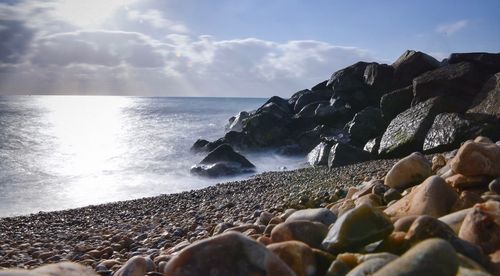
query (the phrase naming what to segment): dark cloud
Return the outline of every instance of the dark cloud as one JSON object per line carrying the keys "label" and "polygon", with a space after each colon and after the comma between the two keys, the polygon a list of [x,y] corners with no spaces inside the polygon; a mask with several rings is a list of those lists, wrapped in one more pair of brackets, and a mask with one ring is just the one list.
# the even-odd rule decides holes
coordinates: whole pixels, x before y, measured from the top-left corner
{"label": "dark cloud", "polygon": [[22,21],[10,20],[0,20],[0,63],[15,64],[20,62],[27,52],[35,33],[32,29],[26,27]]}

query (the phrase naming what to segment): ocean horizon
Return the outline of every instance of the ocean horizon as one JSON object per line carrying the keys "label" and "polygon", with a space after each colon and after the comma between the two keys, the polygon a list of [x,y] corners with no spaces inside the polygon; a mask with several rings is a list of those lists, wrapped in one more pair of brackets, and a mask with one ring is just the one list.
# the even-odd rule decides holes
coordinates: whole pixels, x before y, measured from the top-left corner
{"label": "ocean horizon", "polygon": [[[44,211],[60,210],[85,206],[199,189],[219,183],[246,179],[253,174],[247,174],[235,177],[216,178],[206,179],[189,174],[190,167],[202,159],[204,155],[190,152],[191,145],[199,138],[214,140],[223,135],[228,119],[243,110],[252,111],[265,102],[263,98],[191,97],[96,96],[49,95],[34,95],[30,96],[0,96],[0,217],[22,215]],[[304,165],[304,158],[280,156],[271,152],[254,152],[245,154],[248,159],[257,166],[256,173],[298,168]]]}

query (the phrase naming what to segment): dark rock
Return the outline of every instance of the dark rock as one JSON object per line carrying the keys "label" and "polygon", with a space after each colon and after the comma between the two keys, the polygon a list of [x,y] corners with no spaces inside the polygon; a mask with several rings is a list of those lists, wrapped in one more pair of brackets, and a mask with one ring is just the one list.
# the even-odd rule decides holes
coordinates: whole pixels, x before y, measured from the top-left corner
{"label": "dark rock", "polygon": [[462,62],[471,62],[473,63],[482,70],[486,71],[486,73],[493,73],[500,72],[500,53],[490,53],[479,52],[475,53],[452,53],[449,58],[448,61],[449,64],[454,64]]}
{"label": "dark rock", "polygon": [[392,222],[382,211],[368,205],[363,204],[348,211],[341,216],[337,220],[330,229],[327,235],[321,244],[326,250],[335,254],[349,250],[355,250],[370,243],[383,239],[389,235],[394,229]]}
{"label": "dark rock", "polygon": [[[276,105],[286,112],[289,113],[292,111],[289,105],[288,100],[282,98],[278,96],[273,96],[265,102],[262,106],[263,107],[271,103],[275,104]],[[259,109],[256,111],[259,112]]]}
{"label": "dark rock", "polygon": [[500,178],[496,178],[489,183],[488,187],[491,192],[495,193],[500,195]]}
{"label": "dark rock", "polygon": [[247,172],[254,172],[255,166],[243,156],[235,152],[232,147],[226,144],[224,144],[211,151],[198,165],[191,167],[191,172],[203,176],[216,177],[226,175],[230,175]]}
{"label": "dark rock", "polygon": [[325,80],[325,81],[319,83],[314,86],[309,90],[314,91],[315,91],[328,89],[326,85],[327,85],[328,81],[329,80]]}
{"label": "dark rock", "polygon": [[243,121],[249,117],[251,115],[247,112],[245,111],[241,111],[243,112],[239,112],[236,116],[230,118],[228,125],[226,125],[226,131],[234,131],[241,132],[243,128]]}
{"label": "dark rock", "polygon": [[324,142],[322,142],[316,146],[308,155],[307,158],[310,165],[315,167],[318,166],[327,166],[328,164],[328,158],[332,145],[328,143]]}
{"label": "dark rock", "polygon": [[483,82],[484,78],[472,63],[462,62],[463,63],[454,64],[436,69],[425,73],[417,77],[413,81],[413,92],[414,98],[412,102],[412,105],[422,102],[430,98],[443,95],[448,95],[469,103],[472,99],[479,91]]}
{"label": "dark rock", "polygon": [[[273,146],[282,144],[284,140],[289,137],[290,133],[289,125],[291,121],[289,117],[284,113],[266,112],[262,112],[248,118],[244,127],[243,130],[249,141],[247,146],[251,148],[254,147],[259,148]],[[270,105],[277,106],[272,104]]]}
{"label": "dark rock", "polygon": [[425,72],[438,68],[440,64],[437,60],[430,56],[424,53],[412,50],[408,50],[402,55],[391,65],[394,69],[394,75],[395,85],[397,88],[406,86],[411,84],[413,79],[418,76]]}
{"label": "dark rock", "polygon": [[338,141],[345,142],[349,141],[347,134],[342,131],[338,129],[332,128],[325,125],[320,125],[312,129],[298,134],[296,139],[298,143],[305,153],[309,152],[322,141],[332,144]]}
{"label": "dark rock", "polygon": [[446,97],[436,97],[412,107],[400,114],[394,119],[390,123],[382,137],[380,145],[379,154],[387,156],[398,156],[407,155],[416,151],[422,151],[422,147],[427,133],[431,127],[435,117],[440,113],[459,111],[465,109],[461,102],[455,102],[451,99]]}
{"label": "dark rock", "polygon": [[350,104],[340,99],[331,99],[329,104],[327,103],[320,103],[317,107],[314,115],[317,122],[339,128],[342,128],[346,122],[350,120],[354,114],[351,108]]}
{"label": "dark rock", "polygon": [[373,138],[368,141],[365,145],[363,149],[364,150],[372,154],[373,155],[377,155],[378,153],[379,148],[381,139],[381,136],[378,137],[374,138]]}
{"label": "dark rock", "polygon": [[381,95],[386,93],[392,90],[392,86],[394,69],[393,67],[386,64],[381,64],[373,63],[366,66],[364,73],[364,82],[370,87],[376,91]]}
{"label": "dark rock", "polygon": [[302,94],[297,100],[294,107],[294,112],[296,113],[300,111],[306,106],[312,103],[322,102],[325,101],[329,101],[332,96],[333,92],[331,89],[326,89],[326,88],[323,90],[317,90]]}
{"label": "dark rock", "polygon": [[457,255],[451,245],[447,242],[441,239],[432,238],[422,242],[413,247],[400,257],[383,267],[374,274],[374,276],[392,275],[396,275],[400,276],[405,275],[430,275],[455,276],[458,270],[459,263]]}
{"label": "dark rock", "polygon": [[311,90],[307,89],[303,89],[305,90],[301,90],[295,93],[289,98],[288,102],[290,107],[293,109],[299,97],[303,95],[303,94],[310,93],[311,93]]}
{"label": "dark rock", "polygon": [[337,143],[331,148],[329,156],[328,163],[329,168],[353,164],[365,161],[372,160],[373,156],[369,153],[348,144]]}
{"label": "dark rock", "polygon": [[467,112],[468,114],[475,115],[485,114],[493,119],[500,120],[500,73],[497,73],[490,78],[484,85],[481,90],[476,96],[473,101],[472,106]]}
{"label": "dark rock", "polygon": [[200,152],[205,150],[204,147],[210,142],[204,139],[198,139],[192,146],[190,150],[194,152]]}
{"label": "dark rock", "polygon": [[426,136],[423,146],[423,150],[430,153],[449,151],[458,148],[461,143],[469,139],[473,139],[478,136],[491,137],[493,140],[500,136],[500,129],[498,125],[486,122],[476,122],[466,117],[466,116],[455,113],[443,113],[436,116],[432,126]]}
{"label": "dark rock", "polygon": [[368,107],[355,114],[354,118],[349,122],[347,123],[345,127],[350,136],[352,143],[359,146],[363,146],[369,140],[382,134],[384,130],[385,125],[381,115],[380,109],[373,107]]}
{"label": "dark rock", "polygon": [[386,122],[389,122],[402,112],[410,108],[413,97],[413,86],[412,85],[393,91],[382,96],[380,102],[380,107],[382,116]]}
{"label": "dark rock", "polygon": [[286,241],[284,242],[274,243],[267,246],[268,249],[275,254],[282,260],[294,271],[296,276],[310,276],[315,275],[316,271],[316,259],[314,254],[311,248],[304,243],[297,241]]}
{"label": "dark rock", "polygon": [[208,274],[227,275],[294,275],[294,273],[283,261],[264,246],[240,233],[230,232],[203,240],[187,247],[169,261],[162,272],[166,275],[204,275]]}
{"label": "dark rock", "polygon": [[118,276],[133,275],[145,275],[147,272],[154,271],[154,264],[152,260],[150,258],[146,257],[138,256],[134,256],[125,263],[114,275]]}
{"label": "dark rock", "polygon": [[324,101],[320,102],[315,102],[305,105],[295,116],[295,117],[300,118],[311,118],[315,117],[317,107],[321,104],[323,104],[323,105],[328,103],[328,101]]}

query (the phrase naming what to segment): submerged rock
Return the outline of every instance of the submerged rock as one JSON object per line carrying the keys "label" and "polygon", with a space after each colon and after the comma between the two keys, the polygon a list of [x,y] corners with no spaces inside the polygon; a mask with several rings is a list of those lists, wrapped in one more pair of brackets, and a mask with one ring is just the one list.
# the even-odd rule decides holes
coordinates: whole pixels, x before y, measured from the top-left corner
{"label": "submerged rock", "polygon": [[184,249],[170,260],[165,267],[163,273],[167,275],[203,275],[209,273],[221,275],[294,275],[294,273],[281,259],[264,246],[253,240],[241,234],[231,232],[200,241],[189,246]]}
{"label": "submerged rock", "polygon": [[212,151],[197,165],[196,165],[191,168],[191,173],[203,176],[216,177],[228,175],[232,175],[241,173],[254,172],[255,170],[255,166],[243,156],[240,154],[235,152],[232,147],[226,144],[223,144]]}
{"label": "submerged rock", "polygon": [[389,218],[381,211],[376,208],[364,204],[348,211],[340,217],[338,219],[329,230],[328,234],[322,243],[323,248],[333,253],[337,253],[349,250],[354,250],[373,242],[384,239],[387,236],[392,232],[394,228]]}

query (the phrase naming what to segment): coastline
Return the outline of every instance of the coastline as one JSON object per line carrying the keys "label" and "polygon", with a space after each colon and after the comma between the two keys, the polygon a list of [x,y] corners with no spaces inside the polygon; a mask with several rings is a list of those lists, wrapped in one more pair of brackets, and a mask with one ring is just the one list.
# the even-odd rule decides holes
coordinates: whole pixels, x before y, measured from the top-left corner
{"label": "coastline", "polygon": [[[44,264],[69,260],[94,267],[104,259],[111,258],[123,261],[137,255],[147,255],[153,258],[160,252],[183,241],[193,242],[211,236],[217,224],[222,223],[237,225],[254,222],[261,210],[279,214],[288,208],[314,205],[319,207],[330,203],[336,188],[344,189],[359,184],[367,177],[382,177],[396,161],[396,158],[358,163],[329,170],[325,168],[306,168],[281,172],[265,172],[246,180],[224,183],[200,189],[185,192],[110,203],[60,211],[44,212],[23,216],[0,218],[0,267],[34,268]],[[100,251],[113,246],[116,255],[108,256],[98,254],[93,257],[80,252]]]}

